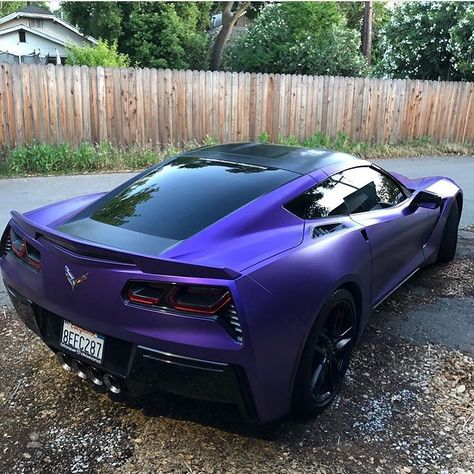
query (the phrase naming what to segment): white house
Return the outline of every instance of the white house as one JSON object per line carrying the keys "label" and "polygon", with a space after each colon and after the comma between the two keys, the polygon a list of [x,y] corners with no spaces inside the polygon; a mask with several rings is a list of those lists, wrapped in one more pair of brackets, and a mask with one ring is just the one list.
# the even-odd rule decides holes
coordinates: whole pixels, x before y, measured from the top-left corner
{"label": "white house", "polygon": [[50,11],[35,4],[31,4],[22,9],[0,18],[0,62],[33,62],[29,58],[37,58],[34,62],[46,62],[58,63],[60,59],[63,63],[66,57],[65,47],[66,43],[86,44],[90,45],[97,44],[97,40],[90,36],[83,35],[77,28],[65,21],[53,15]]}

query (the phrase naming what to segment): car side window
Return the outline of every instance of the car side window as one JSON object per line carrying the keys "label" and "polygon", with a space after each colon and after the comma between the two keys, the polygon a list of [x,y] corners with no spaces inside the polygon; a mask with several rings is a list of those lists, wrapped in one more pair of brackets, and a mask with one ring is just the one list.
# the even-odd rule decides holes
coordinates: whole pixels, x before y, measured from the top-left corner
{"label": "car side window", "polygon": [[362,167],[347,170],[343,174],[343,182],[352,187],[353,191],[345,197],[345,202],[347,206],[349,214],[364,212],[387,208],[398,204],[405,200],[406,196],[402,189],[395,180],[373,168]]}
{"label": "car side window", "polygon": [[289,211],[301,218],[310,220],[325,217],[351,214],[386,208],[397,204],[406,199],[406,195],[398,184],[388,176],[370,167],[360,167],[344,171],[333,176],[316,186],[312,188],[284,206]]}
{"label": "car side window", "polygon": [[313,219],[330,216],[339,215],[348,215],[348,211],[344,198],[354,190],[342,182],[343,174],[337,174],[312,188],[284,206],[286,209],[299,217],[305,219]]}

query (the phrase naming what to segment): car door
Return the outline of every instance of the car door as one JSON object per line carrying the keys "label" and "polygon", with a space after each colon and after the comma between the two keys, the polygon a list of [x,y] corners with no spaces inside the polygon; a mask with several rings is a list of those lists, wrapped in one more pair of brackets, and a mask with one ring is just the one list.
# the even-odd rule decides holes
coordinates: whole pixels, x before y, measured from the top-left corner
{"label": "car door", "polygon": [[410,206],[411,201],[409,192],[393,178],[387,174],[372,167],[365,166],[350,169],[343,172],[340,179],[346,186],[351,187],[353,191],[345,197],[344,201],[351,218],[364,227],[366,238],[369,242],[372,256],[372,306],[376,305],[410,275],[420,267],[424,261],[423,246],[426,241],[427,231],[427,215],[426,210]]}

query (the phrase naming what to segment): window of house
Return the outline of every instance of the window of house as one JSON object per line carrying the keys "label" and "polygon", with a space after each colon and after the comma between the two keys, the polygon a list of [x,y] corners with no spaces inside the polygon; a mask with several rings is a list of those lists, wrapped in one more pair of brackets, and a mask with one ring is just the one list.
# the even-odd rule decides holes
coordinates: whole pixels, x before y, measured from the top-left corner
{"label": "window of house", "polygon": [[23,30],[19,30],[19,42],[22,43],[26,43],[26,32]]}
{"label": "window of house", "polygon": [[38,19],[34,18],[29,20],[29,26],[33,28],[43,28],[43,21],[42,19]]}

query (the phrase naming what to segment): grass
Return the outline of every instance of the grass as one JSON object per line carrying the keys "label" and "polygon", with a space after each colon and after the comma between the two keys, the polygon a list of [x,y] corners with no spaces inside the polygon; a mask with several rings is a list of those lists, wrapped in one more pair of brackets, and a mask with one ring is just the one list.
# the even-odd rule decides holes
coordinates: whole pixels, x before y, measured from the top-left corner
{"label": "grass", "polygon": [[[182,148],[170,147],[158,152],[154,148],[134,146],[127,148],[116,148],[107,142],[96,145],[84,143],[77,147],[65,144],[51,145],[35,143],[19,146],[13,149],[0,151],[0,176],[8,177],[34,175],[74,174],[120,171],[133,171],[143,169],[183,150],[195,148],[201,145],[193,141]],[[474,144],[435,143],[428,137],[419,138],[415,140],[395,145],[373,145],[356,141],[341,133],[334,138],[319,132],[300,143],[296,137],[280,138],[277,142],[282,144],[315,148],[325,148],[350,153],[367,159],[431,155],[463,155],[474,154]],[[260,142],[269,142],[269,134],[264,133],[259,136]],[[211,137],[207,137],[202,145],[211,145],[217,142]]]}

